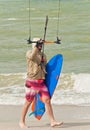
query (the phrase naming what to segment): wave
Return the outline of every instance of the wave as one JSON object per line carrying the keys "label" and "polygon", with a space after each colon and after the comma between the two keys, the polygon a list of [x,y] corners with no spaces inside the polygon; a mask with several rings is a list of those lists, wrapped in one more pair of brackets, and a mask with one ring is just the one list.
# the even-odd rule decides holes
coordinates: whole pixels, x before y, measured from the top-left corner
{"label": "wave", "polygon": [[90,74],[85,73],[87,74],[83,73],[77,74],[71,73],[73,74],[61,74],[61,75],[60,79],[58,83],[60,87],[61,88],[65,89],[70,88],[74,90],[79,93],[81,92],[82,94],[82,92],[85,93],[90,93]]}
{"label": "wave", "polygon": [[18,20],[16,18],[8,18],[7,20],[11,21]]}
{"label": "wave", "polygon": [[[79,105],[90,106],[90,74],[84,73],[77,74],[73,73],[62,73],[60,76],[59,83],[58,81],[57,87],[54,94],[52,99],[52,103],[54,104],[61,105],[59,104],[72,105]],[[14,104],[12,105],[22,104],[24,101],[24,94],[25,92],[24,87],[25,89],[24,84],[26,77],[26,73],[11,73],[7,74],[0,74],[0,104]]]}

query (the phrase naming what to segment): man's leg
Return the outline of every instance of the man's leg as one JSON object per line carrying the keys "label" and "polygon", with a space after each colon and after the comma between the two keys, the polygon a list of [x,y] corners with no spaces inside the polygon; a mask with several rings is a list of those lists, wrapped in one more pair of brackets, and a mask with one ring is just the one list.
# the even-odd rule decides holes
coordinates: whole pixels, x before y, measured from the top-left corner
{"label": "man's leg", "polygon": [[20,121],[19,124],[21,128],[25,128],[26,127],[25,122],[25,118],[29,107],[31,103],[32,102],[30,102],[26,100],[22,108]]}
{"label": "man's leg", "polygon": [[43,100],[45,104],[45,108],[50,120],[51,125],[52,127],[57,126],[59,126],[63,124],[63,122],[58,122],[55,120],[52,108],[50,98],[45,96],[44,95]]}

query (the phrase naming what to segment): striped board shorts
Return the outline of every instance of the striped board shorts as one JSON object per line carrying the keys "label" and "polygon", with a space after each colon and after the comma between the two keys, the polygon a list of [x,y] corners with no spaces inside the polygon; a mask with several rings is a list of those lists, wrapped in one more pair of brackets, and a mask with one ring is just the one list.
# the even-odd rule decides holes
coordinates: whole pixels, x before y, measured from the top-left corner
{"label": "striped board shorts", "polygon": [[38,92],[40,95],[41,100],[43,96],[51,97],[49,95],[49,94],[48,90],[44,82],[45,81],[41,79],[39,80],[26,80],[25,85],[25,92],[26,90],[25,96],[26,100],[30,102],[34,99],[35,96]]}

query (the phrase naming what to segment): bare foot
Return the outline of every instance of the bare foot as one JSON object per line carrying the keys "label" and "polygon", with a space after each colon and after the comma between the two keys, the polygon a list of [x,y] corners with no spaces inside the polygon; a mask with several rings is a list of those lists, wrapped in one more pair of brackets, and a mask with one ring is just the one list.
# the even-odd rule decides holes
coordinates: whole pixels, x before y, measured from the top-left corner
{"label": "bare foot", "polygon": [[51,125],[51,127],[61,126],[63,123],[64,122],[52,122]]}
{"label": "bare foot", "polygon": [[20,128],[28,128],[25,124],[20,122],[19,124]]}

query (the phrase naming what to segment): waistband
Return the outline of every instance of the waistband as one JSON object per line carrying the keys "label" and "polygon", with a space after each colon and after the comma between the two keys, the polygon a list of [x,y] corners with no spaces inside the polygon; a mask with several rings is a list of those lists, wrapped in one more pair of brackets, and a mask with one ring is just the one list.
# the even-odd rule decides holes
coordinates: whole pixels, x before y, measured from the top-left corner
{"label": "waistband", "polygon": [[31,80],[27,79],[26,82],[28,81],[31,82],[39,83],[43,83],[45,81],[42,79],[37,79],[39,80],[34,79],[36,80]]}

